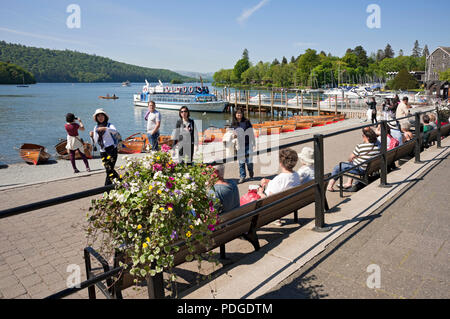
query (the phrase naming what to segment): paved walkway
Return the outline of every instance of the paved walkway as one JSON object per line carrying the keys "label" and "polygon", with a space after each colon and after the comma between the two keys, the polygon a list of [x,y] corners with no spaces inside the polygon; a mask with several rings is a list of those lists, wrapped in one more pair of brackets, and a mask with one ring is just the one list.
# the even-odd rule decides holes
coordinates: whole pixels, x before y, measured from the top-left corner
{"label": "paved walkway", "polygon": [[[42,298],[65,288],[66,279],[68,275],[67,266],[71,264],[81,265],[83,280],[85,276],[83,266],[82,250],[86,245],[84,230],[86,213],[90,205],[91,197],[69,203],[3,219],[0,223],[0,298]],[[96,187],[103,184],[104,173],[86,175],[72,178],[0,190],[0,209],[3,209]],[[298,230],[307,229],[308,223],[313,220],[315,208],[311,205],[302,210],[300,222],[304,227],[289,222],[283,227],[266,227],[261,233],[262,252],[270,250],[278,244],[280,248],[292,246],[287,242],[281,245],[285,237],[294,237]],[[328,172],[337,161],[346,159],[360,138],[360,132],[357,131],[325,140],[325,168]],[[248,258],[258,259],[262,254],[246,254],[252,251],[251,246],[245,241],[238,239],[227,245],[227,252],[232,264],[215,267],[206,265],[205,271],[217,275],[222,271],[239,270],[239,265],[248,262]],[[186,263],[177,269],[180,280],[178,287],[186,291],[185,295],[189,294],[189,289],[195,281],[196,264]],[[251,298],[263,295],[299,268],[297,264],[294,270],[290,269],[270,285],[266,285],[263,293],[247,296]],[[236,162],[226,165],[226,177],[238,179],[238,172]],[[342,201],[336,193],[327,194],[330,206],[339,205]],[[124,298],[134,298],[145,297],[145,293],[129,290],[124,293]],[[87,291],[85,290],[70,297],[75,298],[87,298]],[[252,181],[239,186],[241,195],[247,190]],[[261,166],[257,166],[256,176],[267,176],[262,171]],[[291,142],[300,138],[293,135],[282,142]],[[343,129],[339,125],[329,130]],[[236,298],[231,294],[223,298]],[[303,146],[295,147],[298,152]],[[357,125],[359,121],[351,125]],[[311,137],[305,134],[305,138]]]}
{"label": "paved walkway", "polygon": [[[261,296],[261,298],[433,298],[450,299],[450,255],[449,234],[450,220],[449,212],[450,184],[450,160],[447,156],[436,159],[436,166],[425,173],[397,196],[360,222],[357,226],[334,242],[324,251],[280,283],[269,292]],[[368,265],[378,265],[380,272],[380,287],[374,289],[367,287],[367,279],[374,273],[372,268],[367,272]]]}

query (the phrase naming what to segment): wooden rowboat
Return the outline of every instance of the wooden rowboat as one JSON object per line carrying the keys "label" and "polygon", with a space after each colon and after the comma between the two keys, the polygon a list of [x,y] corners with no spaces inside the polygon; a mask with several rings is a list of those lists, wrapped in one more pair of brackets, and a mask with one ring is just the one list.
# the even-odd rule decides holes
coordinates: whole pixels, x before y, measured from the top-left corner
{"label": "wooden rowboat", "polygon": [[292,132],[296,130],[296,125],[294,124],[288,124],[286,125],[282,125],[281,132],[285,133],[286,132]]}
{"label": "wooden rowboat", "polygon": [[[66,150],[67,140],[62,140],[61,142],[56,145],[55,146],[56,151],[59,157],[59,158],[63,159],[70,160],[70,155],[67,149]],[[93,147],[92,145],[88,143],[84,143],[83,146],[83,152],[88,159],[92,159],[92,153]],[[75,159],[80,159],[82,158],[79,152],[75,152]]]}
{"label": "wooden rowboat", "polygon": [[36,165],[46,162],[52,156],[44,150],[46,148],[40,145],[26,143],[21,146],[19,150],[21,158],[26,162],[29,163]]}
{"label": "wooden rowboat", "polygon": [[118,151],[121,154],[133,154],[140,153],[144,152],[149,142],[147,135],[143,133],[137,133],[128,137],[119,144]]}
{"label": "wooden rowboat", "polygon": [[309,129],[312,127],[313,123],[314,122],[297,122],[296,125],[296,130]]}
{"label": "wooden rowboat", "polygon": [[115,96],[108,96],[110,97],[106,96],[99,96],[100,99],[111,99],[116,100],[114,99],[119,99],[119,97]]}
{"label": "wooden rowboat", "polygon": [[171,136],[169,135],[165,136],[167,135],[161,135],[159,138],[158,142],[160,145],[165,144],[169,146],[170,147],[174,146],[173,145],[173,141]]}

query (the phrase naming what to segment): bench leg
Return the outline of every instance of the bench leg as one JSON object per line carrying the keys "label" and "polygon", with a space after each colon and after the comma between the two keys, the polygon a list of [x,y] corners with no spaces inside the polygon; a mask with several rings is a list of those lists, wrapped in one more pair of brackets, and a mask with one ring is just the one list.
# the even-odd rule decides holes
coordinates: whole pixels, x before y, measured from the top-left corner
{"label": "bench leg", "polygon": [[298,223],[298,210],[294,212],[294,222],[297,223]]}
{"label": "bench leg", "polygon": [[259,240],[257,236],[256,231],[253,231],[255,232],[245,234],[244,237],[244,238],[252,244],[256,252],[257,251],[260,249]]}

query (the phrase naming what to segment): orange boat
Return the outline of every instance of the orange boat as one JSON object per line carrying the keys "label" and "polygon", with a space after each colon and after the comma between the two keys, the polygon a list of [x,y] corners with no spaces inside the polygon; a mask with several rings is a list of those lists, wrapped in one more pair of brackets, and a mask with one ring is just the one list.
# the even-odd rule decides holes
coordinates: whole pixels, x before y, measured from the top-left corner
{"label": "orange boat", "polygon": [[319,126],[323,126],[327,124],[327,121],[319,120],[318,121],[314,121],[312,125],[314,127]]}
{"label": "orange boat", "polygon": [[158,142],[160,145],[165,144],[169,146],[170,147],[172,147],[173,143],[172,137],[170,135],[166,136],[167,135],[161,135],[159,138]]}
{"label": "orange boat", "polygon": [[296,125],[296,130],[309,129],[312,127],[313,123],[314,122],[297,122]]}
{"label": "orange boat", "polygon": [[99,96],[100,99],[111,99],[116,100],[114,99],[119,99],[119,97],[115,96]]}
{"label": "orange boat", "polygon": [[146,150],[146,146],[150,144],[149,143],[147,135],[142,133],[137,133],[122,141],[119,145],[118,152],[122,154],[132,154],[141,153]]}
{"label": "orange boat", "polygon": [[285,125],[282,125],[281,132],[285,133],[286,132],[292,132],[296,130],[296,124],[289,124]]}
{"label": "orange boat", "polygon": [[[67,140],[63,140],[55,146],[56,151],[60,158],[68,160],[70,159],[70,155],[66,148]],[[83,152],[88,159],[92,159],[92,153],[93,147],[91,144],[87,143],[83,143]],[[79,152],[75,152],[75,159],[81,159],[81,156]]]}
{"label": "orange boat", "polygon": [[26,143],[21,146],[19,150],[21,158],[26,162],[29,163],[36,165],[46,162],[47,162],[51,155],[45,151],[45,147],[39,145],[27,143]]}

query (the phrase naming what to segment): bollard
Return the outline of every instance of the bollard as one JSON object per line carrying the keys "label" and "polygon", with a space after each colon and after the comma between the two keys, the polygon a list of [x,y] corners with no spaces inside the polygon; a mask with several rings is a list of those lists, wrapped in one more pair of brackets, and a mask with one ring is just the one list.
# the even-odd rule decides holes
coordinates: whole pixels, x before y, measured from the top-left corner
{"label": "bollard", "polygon": [[382,120],[384,121],[381,121],[381,153],[382,157],[381,166],[381,170],[380,183],[379,187],[391,187],[391,186],[387,184],[387,133],[386,126],[387,124],[386,120]]}
{"label": "bollard", "polygon": [[326,226],[324,218],[325,206],[324,179],[324,164],[323,141],[323,135],[319,135],[315,134],[314,137],[314,161],[315,181],[316,185],[315,194],[315,227],[312,229],[317,232],[326,232],[331,230],[332,227]]}
{"label": "bollard", "polygon": [[420,113],[415,113],[415,163],[419,164],[420,162],[421,164],[420,155],[422,143],[422,135],[420,131]]}

